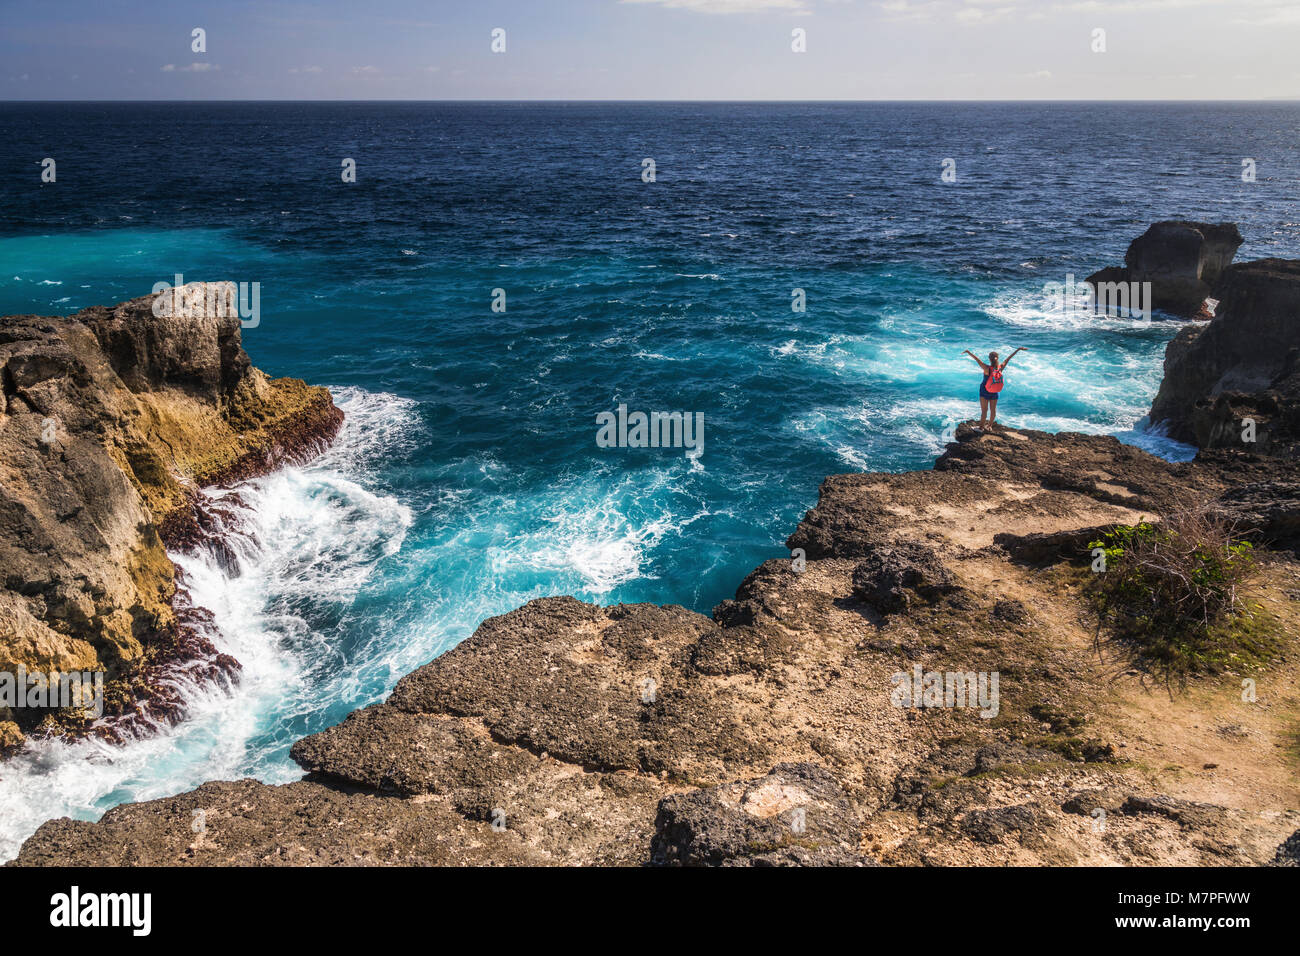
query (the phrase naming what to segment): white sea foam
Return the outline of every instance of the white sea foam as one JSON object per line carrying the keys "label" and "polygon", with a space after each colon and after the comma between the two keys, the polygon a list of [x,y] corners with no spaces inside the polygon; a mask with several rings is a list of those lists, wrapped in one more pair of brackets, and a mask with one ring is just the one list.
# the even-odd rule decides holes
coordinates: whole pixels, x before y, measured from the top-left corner
{"label": "white sea foam", "polygon": [[1179,462],[1192,461],[1198,453],[1196,446],[1183,443],[1168,437],[1166,427],[1162,424],[1153,427],[1148,424],[1148,419],[1143,418],[1130,429],[1115,434],[1124,443],[1133,445],[1152,454],[1170,461]]}
{"label": "white sea foam", "polygon": [[347,609],[381,562],[397,552],[412,521],[411,511],[396,499],[371,492],[363,486],[368,461],[410,440],[415,404],[393,396],[339,388],[334,397],[347,416],[337,441],[325,455],[303,468],[287,468],[213,497],[240,517],[240,532],[227,537],[240,567],[231,575],[208,553],[172,556],[185,573],[193,601],[213,612],[219,631],[213,642],[242,663],[240,679],[231,690],[211,683],[186,690],[187,719],[119,746],[95,740],[37,743],[0,766],[0,858],[9,858],[42,821],[61,815],[93,820],[111,805],[174,794],[210,779],[232,779],[254,772],[274,783],[301,776],[291,765],[268,771],[258,763],[261,750],[283,746],[284,729],[295,717],[316,705],[320,695],[346,692],[346,687],[322,687],[308,678],[326,671],[340,682],[356,680],[354,671],[338,666],[337,655],[303,607]]}
{"label": "white sea foam", "polygon": [[[565,516],[562,527],[560,519],[552,519],[553,527],[542,533],[528,562],[529,568],[579,576],[584,585],[583,589],[594,597],[604,596],[620,585],[642,576],[642,558],[647,550],[653,548],[672,525],[671,519],[665,516],[639,527],[629,525],[625,517],[614,510],[599,506],[583,513]],[[517,563],[516,555],[506,552],[497,555],[496,567]]]}
{"label": "white sea foam", "polygon": [[1167,324],[1173,320],[1163,320],[1156,317],[1149,319],[1136,316],[1114,316],[1096,313],[1086,309],[1073,309],[1053,308],[1046,292],[1017,290],[1001,294],[983,309],[987,314],[1009,325],[1025,328],[1062,331],[1075,330],[1122,330],[1148,328],[1154,323]]}
{"label": "white sea foam", "polygon": [[[509,598],[494,602],[496,613],[541,594],[538,579],[549,581],[547,593],[570,593],[584,599],[599,600],[627,581],[654,578],[645,568],[647,558],[667,535],[681,533],[685,527],[709,513],[702,507],[684,519],[673,509],[670,497],[673,487],[692,462],[620,473],[594,473],[557,480],[550,487],[527,496],[487,496],[474,503],[474,513],[463,517],[452,547],[491,535],[485,549],[487,578],[483,583],[483,592],[505,591]],[[508,534],[493,533],[483,526],[489,521],[513,530]]]}
{"label": "white sea foam", "polygon": [[634,354],[635,358],[649,360],[677,362],[682,360],[656,352],[649,352],[642,350]]}

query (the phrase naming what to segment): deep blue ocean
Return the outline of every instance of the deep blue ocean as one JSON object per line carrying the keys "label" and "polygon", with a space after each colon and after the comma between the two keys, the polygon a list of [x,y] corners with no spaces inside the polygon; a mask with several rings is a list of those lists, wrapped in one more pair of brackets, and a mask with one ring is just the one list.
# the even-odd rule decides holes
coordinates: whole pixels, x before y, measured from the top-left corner
{"label": "deep blue ocean", "polygon": [[[569,593],[593,601],[678,603],[708,614],[761,561],[786,554],[782,546],[828,473],[928,468],[958,422],[977,414],[978,369],[961,351],[1029,349],[1012,364],[998,418],[1011,426],[1114,434],[1172,458],[1190,452],[1142,429],[1176,323],[1057,314],[1047,307],[1043,286],[1120,262],[1129,241],[1159,218],[1237,221],[1246,240],[1237,258],[1300,255],[1300,104],[692,104],[206,103],[200,104],[0,104],[0,313],[64,314],[141,295],[173,277],[261,283],[261,324],[244,332],[244,347],[262,370],[331,386],[349,418],[338,443],[321,461],[249,483],[242,574],[232,578],[201,556],[177,556],[245,671],[237,692],[195,691],[190,721],[126,746],[44,744],[0,767],[0,859],[45,819],[68,814],[91,819],[117,803],[180,792],[211,778],[297,779],[290,743],[384,697],[399,677],[467,637],[482,620],[538,596]],[[702,412],[704,450],[597,448],[595,416],[625,403],[632,410]],[[1241,181],[1242,158],[1256,159],[1258,182]],[[56,182],[41,183],[43,158],[56,160]],[[341,181],[343,159],[356,160],[356,183]],[[792,289],[805,289],[807,311],[792,311]],[[493,312],[493,289],[505,290],[506,312]],[[655,182],[642,181],[643,159],[655,160]],[[940,180],[950,157],[957,182]]]}

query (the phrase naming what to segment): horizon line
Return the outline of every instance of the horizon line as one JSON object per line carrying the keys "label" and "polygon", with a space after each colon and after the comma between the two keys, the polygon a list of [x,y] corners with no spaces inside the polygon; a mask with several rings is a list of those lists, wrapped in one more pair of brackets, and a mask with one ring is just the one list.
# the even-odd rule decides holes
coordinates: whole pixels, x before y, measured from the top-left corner
{"label": "horizon line", "polygon": [[495,97],[441,98],[391,97],[362,99],[248,97],[242,98],[168,98],[86,99],[72,98],[34,99],[0,98],[0,103],[13,104],[97,103],[101,104],[248,103],[374,103],[573,104],[838,104],[926,103],[931,104],[1042,104],[1047,103],[1080,104],[1134,103],[1155,104],[1220,103],[1254,104],[1273,103],[1300,103],[1300,94],[1247,99],[1235,98],[1155,98],[1121,97],[1093,99],[1057,98],[887,98],[867,99],[845,98],[737,99],[711,98],[659,99],[649,98],[618,99],[604,98],[499,98]]}

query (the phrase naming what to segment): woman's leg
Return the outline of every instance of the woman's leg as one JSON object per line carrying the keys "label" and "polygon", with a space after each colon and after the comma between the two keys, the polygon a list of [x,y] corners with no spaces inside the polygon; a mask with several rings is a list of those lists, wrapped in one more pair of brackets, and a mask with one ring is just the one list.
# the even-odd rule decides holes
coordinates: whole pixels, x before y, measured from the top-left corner
{"label": "woman's leg", "polygon": [[996,412],[998,399],[995,398],[988,401],[989,411],[989,424],[992,425],[996,424]]}
{"label": "woman's leg", "polygon": [[981,396],[980,401],[981,416],[979,424],[981,426],[985,425],[988,417],[989,400]]}

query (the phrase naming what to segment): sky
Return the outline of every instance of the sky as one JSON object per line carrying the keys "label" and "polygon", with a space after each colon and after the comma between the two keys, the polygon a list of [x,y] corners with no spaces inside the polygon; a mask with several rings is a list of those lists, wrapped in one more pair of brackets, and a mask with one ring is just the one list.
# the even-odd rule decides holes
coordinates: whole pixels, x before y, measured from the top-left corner
{"label": "sky", "polygon": [[[277,0],[0,0],[0,100],[376,99],[921,100],[1296,99],[1300,93],[1300,0],[324,0],[312,3]],[[504,51],[493,52],[493,32],[504,31]],[[194,30],[202,30],[205,50],[195,52]]]}

